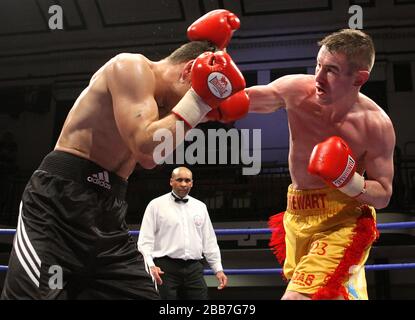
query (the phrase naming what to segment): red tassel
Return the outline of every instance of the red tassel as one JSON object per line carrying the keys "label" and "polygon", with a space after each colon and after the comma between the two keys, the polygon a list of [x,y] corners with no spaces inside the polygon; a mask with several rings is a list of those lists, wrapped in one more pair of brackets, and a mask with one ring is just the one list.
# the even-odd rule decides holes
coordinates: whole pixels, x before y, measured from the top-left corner
{"label": "red tassel", "polygon": [[344,256],[335,270],[328,278],[326,284],[317,291],[312,297],[313,300],[324,299],[324,300],[335,299],[341,295],[346,300],[348,300],[348,294],[343,284],[347,279],[349,275],[349,271],[352,266],[360,263],[365,250],[369,246],[379,237],[379,233],[376,227],[376,225],[370,209],[367,205],[361,206],[362,215],[357,220],[356,226],[353,231],[353,236],[350,245],[345,249]]}
{"label": "red tassel", "polygon": [[269,244],[273,253],[276,257],[280,265],[283,266],[286,256],[285,233],[283,222],[284,214],[286,212],[281,212],[281,213],[274,215],[269,218],[268,225],[272,232],[271,238]]}

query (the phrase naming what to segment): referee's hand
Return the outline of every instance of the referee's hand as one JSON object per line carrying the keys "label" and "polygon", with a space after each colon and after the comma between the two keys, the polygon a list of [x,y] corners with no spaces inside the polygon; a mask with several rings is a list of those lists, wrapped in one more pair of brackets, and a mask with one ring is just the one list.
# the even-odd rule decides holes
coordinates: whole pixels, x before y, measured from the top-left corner
{"label": "referee's hand", "polygon": [[218,285],[217,289],[220,290],[224,289],[227,285],[227,277],[224,273],[223,271],[218,271],[216,274],[216,278],[217,278],[219,282],[219,287]]}
{"label": "referee's hand", "polygon": [[157,284],[160,285],[163,283],[162,278],[161,280],[161,275],[165,274],[164,273],[160,268],[156,266],[151,266],[150,269],[151,273],[155,279]]}

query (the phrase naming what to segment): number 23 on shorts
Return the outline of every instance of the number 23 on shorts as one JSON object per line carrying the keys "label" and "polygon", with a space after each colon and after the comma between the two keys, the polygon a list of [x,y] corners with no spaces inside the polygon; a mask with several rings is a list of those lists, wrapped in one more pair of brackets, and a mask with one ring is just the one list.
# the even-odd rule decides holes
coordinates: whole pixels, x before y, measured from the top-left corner
{"label": "number 23 on shorts", "polygon": [[326,242],[320,241],[315,241],[311,244],[310,253],[310,254],[325,255],[327,251],[326,252],[326,248],[328,247],[328,244]]}

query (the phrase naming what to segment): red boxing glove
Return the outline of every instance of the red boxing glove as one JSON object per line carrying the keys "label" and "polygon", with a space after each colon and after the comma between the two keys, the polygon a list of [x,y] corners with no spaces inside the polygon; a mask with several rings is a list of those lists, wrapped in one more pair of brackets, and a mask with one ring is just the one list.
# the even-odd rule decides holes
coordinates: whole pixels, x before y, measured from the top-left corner
{"label": "red boxing glove", "polygon": [[[220,51],[214,53],[210,52],[206,52],[200,55],[193,63],[191,73],[192,87],[171,111],[181,119],[190,127],[195,127],[213,108],[217,108],[222,103],[224,103],[224,120],[229,121],[245,114],[241,111],[246,109],[249,104],[246,97],[241,94],[231,100],[224,102],[229,97],[245,88],[245,81],[243,76],[228,54]],[[230,103],[237,99],[238,103],[241,103],[240,110],[235,107],[236,102]]]}
{"label": "red boxing glove", "polygon": [[216,52],[206,52],[197,57],[192,66],[191,75],[192,87],[196,93],[200,96],[203,101],[207,103],[211,108],[217,108],[222,101],[235,93],[244,89],[246,85],[244,77],[228,54],[222,51],[218,51]]}
{"label": "red boxing glove", "polygon": [[365,192],[365,182],[363,177],[356,172],[356,163],[351,150],[344,140],[339,137],[333,136],[315,146],[311,154],[308,167],[309,173],[316,175],[323,179],[330,185],[338,189],[351,197],[356,197]]}
{"label": "red boxing glove", "polygon": [[198,41],[207,40],[213,43],[221,50],[227,46],[235,30],[239,29],[240,25],[240,21],[238,17],[230,11],[222,9],[218,9],[209,12],[191,24],[187,30],[188,39],[192,41]]}
{"label": "red boxing glove", "polygon": [[209,120],[218,121],[226,123],[235,121],[240,119],[244,117],[248,113],[249,107],[249,98],[247,94],[243,89],[221,102],[217,109],[212,109],[206,116]]}

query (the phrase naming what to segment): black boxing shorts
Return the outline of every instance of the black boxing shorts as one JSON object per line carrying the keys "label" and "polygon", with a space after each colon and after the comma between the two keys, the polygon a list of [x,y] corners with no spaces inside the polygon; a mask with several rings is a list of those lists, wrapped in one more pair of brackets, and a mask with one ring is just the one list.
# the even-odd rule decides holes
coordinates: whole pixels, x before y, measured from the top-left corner
{"label": "black boxing shorts", "polygon": [[137,249],[136,242],[129,234],[129,230],[125,221],[127,206],[125,199],[127,184],[125,180],[90,161],[65,152],[53,151],[45,157],[40,166],[32,175],[23,193],[16,233],[9,262],[9,266],[1,297],[3,299],[159,299],[159,295],[145,265],[144,259]]}

